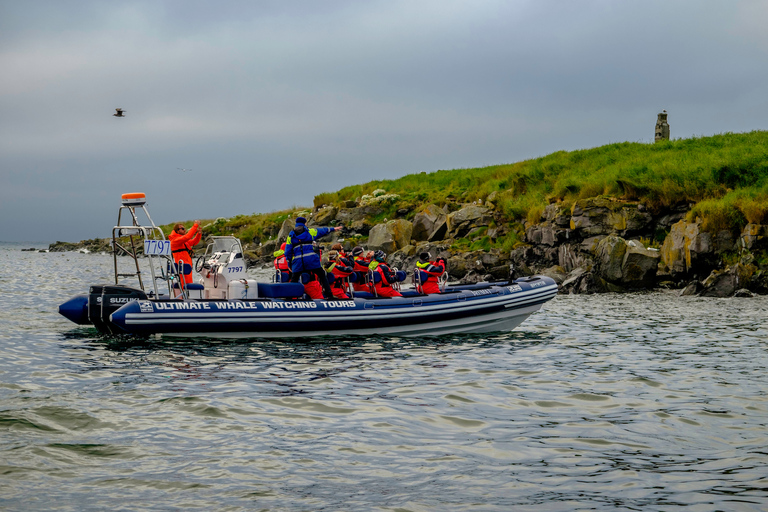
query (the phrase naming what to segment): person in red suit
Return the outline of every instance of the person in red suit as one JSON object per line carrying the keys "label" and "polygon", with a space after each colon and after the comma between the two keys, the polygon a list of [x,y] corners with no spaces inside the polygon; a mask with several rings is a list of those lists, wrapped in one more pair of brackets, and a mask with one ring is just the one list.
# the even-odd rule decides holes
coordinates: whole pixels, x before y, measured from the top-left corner
{"label": "person in red suit", "polygon": [[328,256],[328,262],[325,268],[327,273],[332,274],[335,278],[331,285],[331,289],[335,298],[340,299],[347,299],[349,298],[344,289],[345,284],[343,279],[347,278],[354,273],[353,269],[350,263],[335,250],[330,250]]}
{"label": "person in red suit", "polygon": [[420,276],[420,284],[417,284],[417,290],[423,294],[431,294],[440,293],[439,280],[446,270],[446,263],[443,258],[439,258],[435,261],[431,261],[431,253],[425,252],[420,254],[419,259],[416,264],[417,268],[416,271]]}
{"label": "person in red suit", "polygon": [[379,250],[374,253],[373,258],[369,266],[369,269],[380,274],[381,280],[373,285],[376,295],[380,297],[402,297],[402,294],[391,285],[398,282],[395,273],[386,262],[386,255],[383,251]]}

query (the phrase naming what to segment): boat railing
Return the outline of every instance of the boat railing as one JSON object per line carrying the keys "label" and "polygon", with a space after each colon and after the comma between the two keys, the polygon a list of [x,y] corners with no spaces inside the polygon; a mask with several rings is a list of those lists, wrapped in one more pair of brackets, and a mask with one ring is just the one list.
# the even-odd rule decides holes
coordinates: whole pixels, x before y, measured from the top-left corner
{"label": "boat railing", "polygon": [[[145,279],[139,259],[143,257],[147,259],[148,263],[152,289],[156,297],[161,294],[156,281],[161,280],[166,282],[168,295],[172,295],[172,281],[171,272],[167,273],[163,272],[164,265],[170,267],[173,262],[170,242],[160,228],[155,225],[146,207],[146,200],[143,193],[122,194],[122,203],[118,212],[117,225],[112,228],[112,247],[115,285],[120,284],[121,278],[135,277],[141,290],[147,292],[145,285]],[[124,254],[131,258],[133,264],[130,272],[120,272],[117,258],[119,254]],[[174,278],[181,280],[180,273],[175,271]]]}

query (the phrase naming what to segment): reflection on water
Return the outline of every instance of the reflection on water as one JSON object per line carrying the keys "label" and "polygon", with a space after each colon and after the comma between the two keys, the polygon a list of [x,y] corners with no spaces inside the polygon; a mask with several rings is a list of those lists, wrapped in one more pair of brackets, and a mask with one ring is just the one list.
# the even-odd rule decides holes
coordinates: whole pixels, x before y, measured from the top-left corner
{"label": "reflection on water", "polygon": [[[56,306],[93,282],[109,281],[109,258],[97,255],[22,253],[6,249],[1,275],[0,332],[1,461],[0,506],[10,510],[546,510],[765,510],[768,505],[768,404],[766,299],[681,299],[667,293],[629,295],[558,297],[514,332],[488,336],[468,335],[422,339],[382,337],[329,339],[322,342],[154,338],[139,340],[99,336],[94,329],[77,327],[55,313]],[[62,275],[58,283],[43,277]]]}

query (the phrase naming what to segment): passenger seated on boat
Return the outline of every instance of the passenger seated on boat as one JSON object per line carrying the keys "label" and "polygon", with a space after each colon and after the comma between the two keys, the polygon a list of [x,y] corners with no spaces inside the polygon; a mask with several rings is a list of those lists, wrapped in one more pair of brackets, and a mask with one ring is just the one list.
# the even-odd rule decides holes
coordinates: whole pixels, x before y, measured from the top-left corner
{"label": "passenger seated on boat", "polygon": [[338,255],[338,257],[344,258],[349,264],[349,266],[352,266],[352,260],[351,256],[346,253],[343,248],[342,244],[337,242],[338,243],[334,243],[331,247],[331,250],[333,250],[337,251]]}
{"label": "passenger seated on boat", "polygon": [[339,255],[338,251],[332,249],[328,254],[328,261],[325,267],[327,273],[334,277],[333,281],[330,284],[334,297],[340,299],[348,299],[345,289],[347,285],[349,277],[355,273],[347,260]]}
{"label": "passenger seated on boat", "polygon": [[371,251],[365,254],[363,247],[357,246],[352,249],[353,267],[357,277],[353,286],[354,292],[371,292],[372,290],[368,282],[368,272],[373,254]]}
{"label": "passenger seated on boat", "polygon": [[393,287],[393,284],[398,282],[398,277],[386,262],[386,253],[380,250],[374,252],[373,260],[368,267],[372,272],[380,274],[381,280],[375,280],[373,285],[375,294],[380,297],[402,297],[401,293]]}
{"label": "passenger seated on boat", "polygon": [[414,270],[416,279],[416,287],[419,292],[425,294],[431,294],[440,293],[440,277],[445,273],[447,266],[446,262],[444,258],[439,258],[435,261],[431,261],[431,254],[428,252],[424,252],[419,255],[419,259],[416,263],[417,268]]}
{"label": "passenger seated on boat", "polygon": [[285,249],[286,243],[284,241],[279,250],[273,253],[275,257],[274,263],[275,273],[275,282],[281,283],[290,281],[290,270],[285,255]]}

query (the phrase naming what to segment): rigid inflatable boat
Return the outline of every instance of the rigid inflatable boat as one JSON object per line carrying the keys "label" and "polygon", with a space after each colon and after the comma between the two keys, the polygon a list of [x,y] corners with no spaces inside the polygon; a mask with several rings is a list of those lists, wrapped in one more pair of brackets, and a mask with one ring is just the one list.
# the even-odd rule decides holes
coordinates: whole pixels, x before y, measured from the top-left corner
{"label": "rigid inflatable boat", "polygon": [[[91,285],[88,293],[74,297],[59,307],[61,314],[77,324],[91,324],[103,332],[118,334],[219,337],[224,338],[286,338],[347,335],[374,335],[421,336],[473,332],[511,331],[556,295],[558,287],[553,279],[543,276],[534,276],[501,282],[486,282],[461,286],[443,286],[440,294],[422,295],[404,285],[400,290],[404,297],[386,298],[358,291],[345,300],[313,300],[306,297],[303,286],[298,283],[258,282],[247,275],[241,243],[236,237],[214,237],[194,267],[200,276],[196,283],[186,284],[183,277],[193,270],[180,261],[174,262],[168,241],[161,230],[155,226],[148,214],[144,194],[124,194],[117,224],[113,229],[114,283]],[[121,278],[133,278],[132,285],[120,284]],[[130,272],[120,272],[118,265],[129,267]]]}

